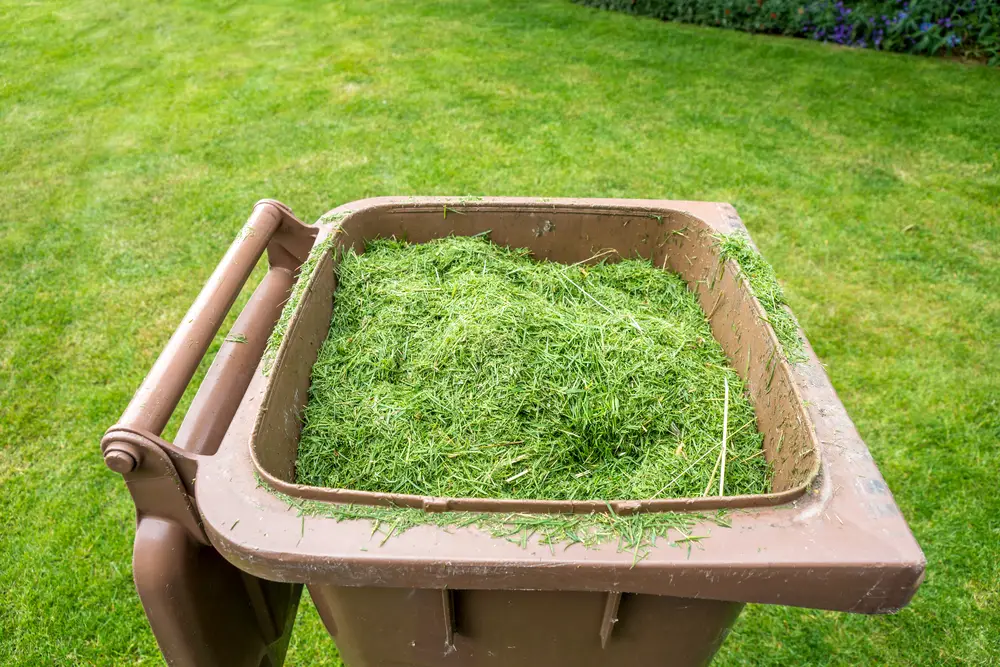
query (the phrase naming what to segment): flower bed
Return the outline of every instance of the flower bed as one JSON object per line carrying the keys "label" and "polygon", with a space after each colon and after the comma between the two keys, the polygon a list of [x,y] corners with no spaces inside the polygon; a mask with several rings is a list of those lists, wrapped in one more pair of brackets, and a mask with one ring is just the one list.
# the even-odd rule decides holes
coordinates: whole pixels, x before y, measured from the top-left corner
{"label": "flower bed", "polygon": [[808,3],[800,0],[574,0],[582,4],[693,24],[717,26],[746,31],[795,36],[856,47],[928,55],[954,55],[985,60],[992,64],[1000,64],[1000,3],[995,0],[817,0]]}

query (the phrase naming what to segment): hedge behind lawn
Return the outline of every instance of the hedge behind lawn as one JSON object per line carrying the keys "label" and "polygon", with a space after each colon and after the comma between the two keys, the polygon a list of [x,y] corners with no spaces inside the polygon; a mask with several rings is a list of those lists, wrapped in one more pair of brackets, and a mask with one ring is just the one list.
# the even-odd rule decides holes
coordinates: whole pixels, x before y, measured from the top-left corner
{"label": "hedge behind lawn", "polygon": [[931,55],[951,54],[985,60],[994,65],[1000,64],[1000,0],[744,0],[573,0],[581,4],[655,17],[665,20],[729,28],[751,32],[789,35],[863,48]]}

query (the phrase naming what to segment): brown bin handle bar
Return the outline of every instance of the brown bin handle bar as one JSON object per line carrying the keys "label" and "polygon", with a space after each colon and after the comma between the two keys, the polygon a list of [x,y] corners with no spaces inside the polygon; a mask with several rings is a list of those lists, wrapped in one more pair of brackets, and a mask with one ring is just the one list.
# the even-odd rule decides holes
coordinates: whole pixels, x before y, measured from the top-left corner
{"label": "brown bin handle bar", "polygon": [[[295,274],[311,248],[318,229],[303,224],[280,202],[264,199],[256,204],[249,218],[184,317],[116,425],[109,429],[102,440],[102,451],[108,467],[124,476],[135,503],[138,517],[155,516],[179,522],[198,542],[208,543],[194,504],[193,489],[199,457],[214,454],[247,388],[294,281]],[[266,249],[270,268],[232,328],[242,336],[224,342],[197,393],[177,434],[176,445],[165,441],[160,436],[231,307]]]}

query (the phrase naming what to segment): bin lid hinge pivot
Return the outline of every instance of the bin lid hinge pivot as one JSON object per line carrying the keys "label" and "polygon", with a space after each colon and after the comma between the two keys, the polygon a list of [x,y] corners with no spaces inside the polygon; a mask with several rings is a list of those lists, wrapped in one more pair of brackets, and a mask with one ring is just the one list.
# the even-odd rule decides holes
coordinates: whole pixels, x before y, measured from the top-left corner
{"label": "bin lid hinge pivot", "polygon": [[181,449],[152,433],[136,427],[114,425],[107,432],[100,442],[106,465],[123,476],[136,506],[137,518],[152,516],[174,521],[184,527],[195,540],[203,544],[209,544],[196,503],[194,488],[200,456]]}

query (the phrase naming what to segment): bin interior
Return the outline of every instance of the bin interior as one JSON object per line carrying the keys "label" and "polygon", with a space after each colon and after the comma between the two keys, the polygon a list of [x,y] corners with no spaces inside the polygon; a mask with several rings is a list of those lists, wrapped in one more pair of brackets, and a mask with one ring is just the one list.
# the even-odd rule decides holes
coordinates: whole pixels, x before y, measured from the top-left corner
{"label": "bin interior", "polygon": [[[743,230],[734,214],[731,229],[685,212],[638,205],[631,207],[553,205],[541,202],[516,206],[467,200],[446,205],[431,202],[335,211],[317,237],[316,260],[300,277],[307,287],[295,303],[286,334],[272,365],[265,400],[267,409],[260,412],[250,444],[259,475],[288,495],[328,501],[424,508],[431,511],[606,512],[609,504],[617,513],[773,505],[790,501],[802,494],[819,471],[819,446],[808,414],[796,392],[789,365],[763,310],[734,262],[719,259],[718,235]],[[575,501],[444,498],[303,486],[295,483],[295,464],[303,409],[307,400],[311,369],[329,328],[336,287],[335,268],[344,249],[363,252],[366,241],[381,237],[395,237],[418,243],[450,235],[472,235],[486,232],[499,245],[530,248],[535,258],[573,264],[613,249],[612,257],[644,257],[666,270],[678,273],[697,296],[731,364],[747,383],[763,440],[764,454],[772,469],[771,493],[752,496],[718,496],[676,499],[607,498],[586,502]]]}

